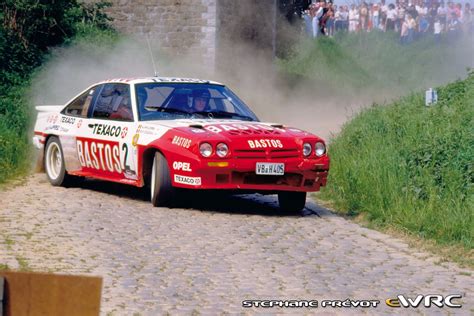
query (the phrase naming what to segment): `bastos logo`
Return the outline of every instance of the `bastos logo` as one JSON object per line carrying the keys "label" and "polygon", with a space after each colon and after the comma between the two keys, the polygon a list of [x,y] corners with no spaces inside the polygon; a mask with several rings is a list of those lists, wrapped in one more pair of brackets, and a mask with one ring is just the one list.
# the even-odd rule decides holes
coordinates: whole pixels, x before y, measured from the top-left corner
{"label": "bastos logo", "polygon": [[281,140],[276,139],[261,139],[257,140],[248,140],[249,147],[253,149],[254,148],[283,148],[283,143],[282,145]]}
{"label": "bastos logo", "polygon": [[[100,141],[81,138],[77,138],[76,147],[78,156],[80,163],[83,168],[99,170],[99,171],[115,173],[121,173],[125,168],[121,161],[120,145],[118,142],[108,141]],[[128,148],[123,145],[124,152],[126,156],[128,152]]]}
{"label": "bastos logo", "polygon": [[281,128],[276,128],[263,124],[241,124],[235,123],[237,124],[222,124],[208,125],[204,127],[207,131],[215,133],[220,133],[224,131],[237,131],[241,130],[270,131],[274,131],[285,132],[285,130]]}
{"label": "bastos logo", "polygon": [[174,136],[171,142],[172,144],[188,149],[191,145],[191,140],[183,137],[178,136]]}

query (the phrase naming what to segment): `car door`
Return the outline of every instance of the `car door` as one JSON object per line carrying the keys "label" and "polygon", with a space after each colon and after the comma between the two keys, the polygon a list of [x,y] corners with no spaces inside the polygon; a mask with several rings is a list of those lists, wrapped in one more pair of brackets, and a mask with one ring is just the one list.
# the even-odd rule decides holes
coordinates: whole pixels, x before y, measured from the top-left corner
{"label": "car door", "polygon": [[130,92],[130,85],[126,83],[108,83],[100,86],[97,96],[91,109],[89,110],[87,123],[81,132],[82,137],[78,138],[77,147],[78,154],[82,167],[84,173],[97,178],[133,184],[137,181],[137,156],[132,144],[133,132],[136,125],[131,103]]}
{"label": "car door", "polygon": [[58,133],[65,161],[65,166],[68,173],[73,174],[80,175],[82,171],[82,166],[77,151],[77,137],[80,137],[84,128],[84,122],[87,122],[88,118],[88,112],[92,103],[97,95],[98,86],[94,86],[87,89],[67,104],[66,106],[61,112],[58,118],[56,118],[57,122]]}

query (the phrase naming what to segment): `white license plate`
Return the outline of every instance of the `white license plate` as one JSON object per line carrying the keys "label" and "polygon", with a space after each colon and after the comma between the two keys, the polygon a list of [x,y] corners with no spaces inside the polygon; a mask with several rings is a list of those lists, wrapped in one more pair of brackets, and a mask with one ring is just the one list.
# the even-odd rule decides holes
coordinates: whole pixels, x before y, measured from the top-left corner
{"label": "white license plate", "polygon": [[256,174],[259,175],[284,175],[284,163],[265,163],[257,162],[256,167]]}

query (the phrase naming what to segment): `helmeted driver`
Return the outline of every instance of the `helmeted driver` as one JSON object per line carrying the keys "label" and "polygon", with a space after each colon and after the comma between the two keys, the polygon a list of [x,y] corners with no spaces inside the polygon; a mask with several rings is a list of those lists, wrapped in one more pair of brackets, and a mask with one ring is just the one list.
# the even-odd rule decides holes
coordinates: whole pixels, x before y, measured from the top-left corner
{"label": "helmeted driver", "polygon": [[193,112],[201,112],[209,109],[209,107],[210,93],[205,89],[196,89],[198,90],[194,90],[192,95],[193,97],[193,104],[192,108]]}

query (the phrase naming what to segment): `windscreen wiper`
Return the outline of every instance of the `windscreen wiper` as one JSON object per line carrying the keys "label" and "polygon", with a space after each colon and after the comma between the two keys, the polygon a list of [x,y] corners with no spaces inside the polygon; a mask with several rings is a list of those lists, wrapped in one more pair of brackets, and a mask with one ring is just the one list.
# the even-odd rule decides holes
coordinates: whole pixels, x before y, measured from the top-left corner
{"label": "windscreen wiper", "polygon": [[190,115],[192,114],[188,112],[180,109],[174,108],[167,108],[151,106],[146,106],[145,109],[150,110],[161,112],[172,113],[176,113]]}
{"label": "windscreen wiper", "polygon": [[191,113],[194,114],[198,114],[210,117],[221,117],[230,118],[237,117],[248,120],[253,121],[254,119],[248,116],[243,115],[236,113],[232,113],[224,111],[199,111]]}

